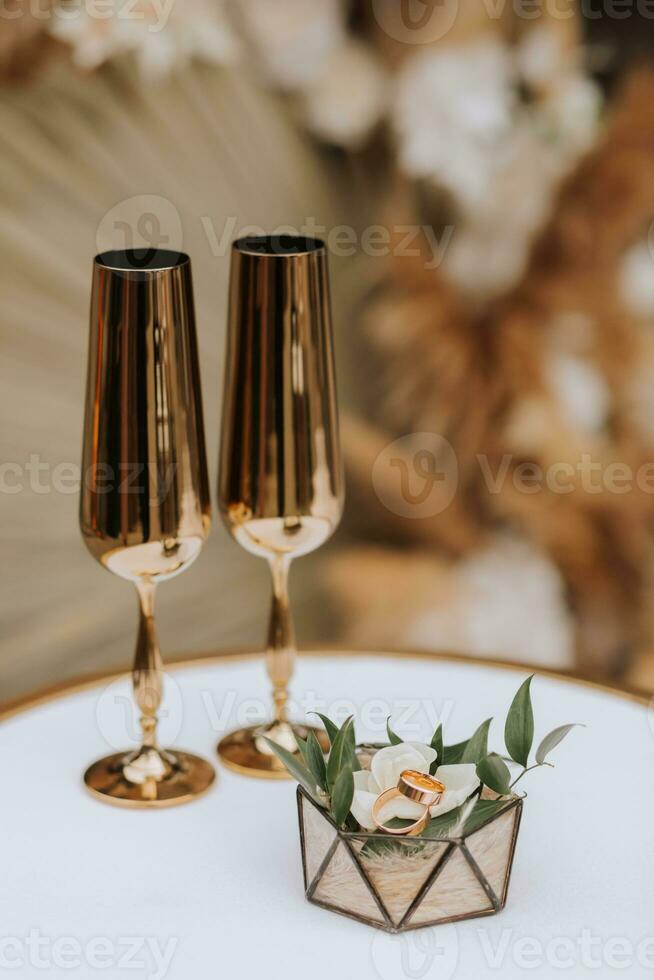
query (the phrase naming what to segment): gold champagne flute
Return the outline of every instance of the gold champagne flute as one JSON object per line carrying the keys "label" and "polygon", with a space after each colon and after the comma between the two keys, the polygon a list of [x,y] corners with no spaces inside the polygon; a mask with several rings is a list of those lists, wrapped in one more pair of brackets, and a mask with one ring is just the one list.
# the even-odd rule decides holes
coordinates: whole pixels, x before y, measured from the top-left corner
{"label": "gold champagne flute", "polygon": [[[296,649],[288,595],[288,576],[292,559],[315,550],[329,538],[340,521],[343,505],[343,476],[339,439],[327,259],[324,243],[315,239],[284,236],[246,238],[233,243],[218,500],[224,522],[238,543],[247,550],[268,560],[272,575],[272,602],[267,650],[267,669],[273,688],[274,716],[270,723],[231,732],[219,742],[218,754],[227,767],[254,776],[285,778],[286,772],[265,741],[265,736],[297,753],[296,734],[306,738],[308,727],[291,724],[287,716],[288,685],[293,671]],[[315,730],[325,748],[325,732]]]}
{"label": "gold champagne flute", "polygon": [[83,777],[88,789],[103,800],[126,806],[165,806],[192,800],[209,788],[216,775],[210,763],[188,752],[162,750],[156,742],[157,712],[162,696],[162,664],[154,626],[154,597],[157,584],[184,571],[196,559],[210,530],[210,506],[190,263],[187,255],[156,249],[103,252],[94,260],[80,514],[81,533],[92,556],[111,572],[135,583],[139,595],[140,621],[133,671],[133,692],[141,714],[142,744],[136,751],[113,754],[91,765]]}

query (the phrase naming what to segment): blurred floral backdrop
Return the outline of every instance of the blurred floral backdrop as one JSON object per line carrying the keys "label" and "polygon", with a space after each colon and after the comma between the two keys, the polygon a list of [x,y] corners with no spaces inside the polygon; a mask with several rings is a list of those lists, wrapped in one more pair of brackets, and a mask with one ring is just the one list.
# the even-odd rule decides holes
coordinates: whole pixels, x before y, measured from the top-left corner
{"label": "blurred floral backdrop", "polygon": [[[88,560],[77,534],[74,476],[67,492],[38,489],[29,460],[46,461],[45,488],[57,465],[78,462],[91,256],[101,247],[175,243],[193,255],[210,453],[217,437],[229,239],[251,225],[326,236],[334,281],[348,501],[344,526],[329,547],[304,561],[294,589],[301,639],[383,647],[438,648],[564,667],[654,688],[651,615],[654,409],[654,78],[646,22],[612,15],[609,0],[598,18],[576,2],[483,4],[476,0],[128,0],[17,1],[0,22],[0,141],[0,280],[4,302],[1,417],[4,468],[0,699],[48,680],[129,661],[133,630],[130,592]],[[183,652],[261,642],[267,601],[265,573],[218,529],[193,570],[162,592],[160,624],[165,649]]]}

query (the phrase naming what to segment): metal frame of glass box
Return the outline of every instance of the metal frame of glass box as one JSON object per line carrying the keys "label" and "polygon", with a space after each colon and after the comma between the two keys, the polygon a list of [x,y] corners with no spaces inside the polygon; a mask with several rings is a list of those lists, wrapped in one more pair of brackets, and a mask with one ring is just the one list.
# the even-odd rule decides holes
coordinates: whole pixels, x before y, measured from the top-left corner
{"label": "metal frame of glass box", "polygon": [[[297,795],[304,882],[306,898],[314,904],[392,933],[498,913],[506,903],[522,809],[522,799],[514,798],[471,833],[458,838],[392,838],[416,850],[416,842],[420,841],[421,860],[415,873],[402,874],[401,879],[379,873],[380,863],[373,864],[365,855],[365,846],[369,841],[388,845],[389,836],[379,833],[355,832],[340,830],[329,815],[299,785]],[[398,892],[400,883],[404,894]]]}

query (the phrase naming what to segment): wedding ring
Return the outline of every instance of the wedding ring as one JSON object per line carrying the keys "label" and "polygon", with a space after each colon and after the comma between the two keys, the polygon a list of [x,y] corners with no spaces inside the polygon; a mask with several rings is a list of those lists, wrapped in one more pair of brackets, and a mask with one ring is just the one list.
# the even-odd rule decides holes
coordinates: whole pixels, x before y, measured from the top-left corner
{"label": "wedding ring", "polygon": [[[373,806],[372,817],[376,827],[388,834],[395,836],[417,836],[427,827],[431,818],[430,807],[439,802],[445,789],[444,784],[433,777],[415,770],[404,770],[400,775],[397,786],[386,791],[379,795]],[[424,806],[424,812],[415,822],[405,827],[397,829],[388,828],[379,820],[379,816],[384,806],[393,799],[403,797]]]}
{"label": "wedding ring", "polygon": [[400,775],[397,787],[398,791],[407,798],[415,802],[431,807],[440,801],[445,790],[445,786],[441,781],[430,775],[414,770],[404,770]]}

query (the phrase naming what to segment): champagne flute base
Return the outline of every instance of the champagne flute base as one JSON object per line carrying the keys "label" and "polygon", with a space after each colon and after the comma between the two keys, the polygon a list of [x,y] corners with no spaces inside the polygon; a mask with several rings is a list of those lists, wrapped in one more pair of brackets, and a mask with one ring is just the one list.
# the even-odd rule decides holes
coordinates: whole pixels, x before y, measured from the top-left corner
{"label": "champagne flute base", "polygon": [[[94,797],[110,804],[128,808],[163,808],[190,802],[202,796],[212,785],[215,779],[215,770],[209,762],[193,754],[181,751],[164,752],[154,748],[133,753],[120,752],[98,760],[87,769],[83,777],[85,786]],[[144,752],[153,755],[160,771],[155,775],[138,776],[138,762],[144,758]],[[130,779],[130,775],[139,781]]]}
{"label": "champagne flute base", "polygon": [[268,738],[279,743],[290,751],[297,751],[296,735],[305,740],[310,729],[314,732],[322,749],[326,752],[329,750],[329,740],[325,730],[305,725],[274,721],[266,725],[259,725],[236,730],[227,734],[218,744],[217,749],[218,756],[225,767],[240,774],[256,778],[271,779],[285,779],[290,778],[287,770],[267,745],[264,738]]}

